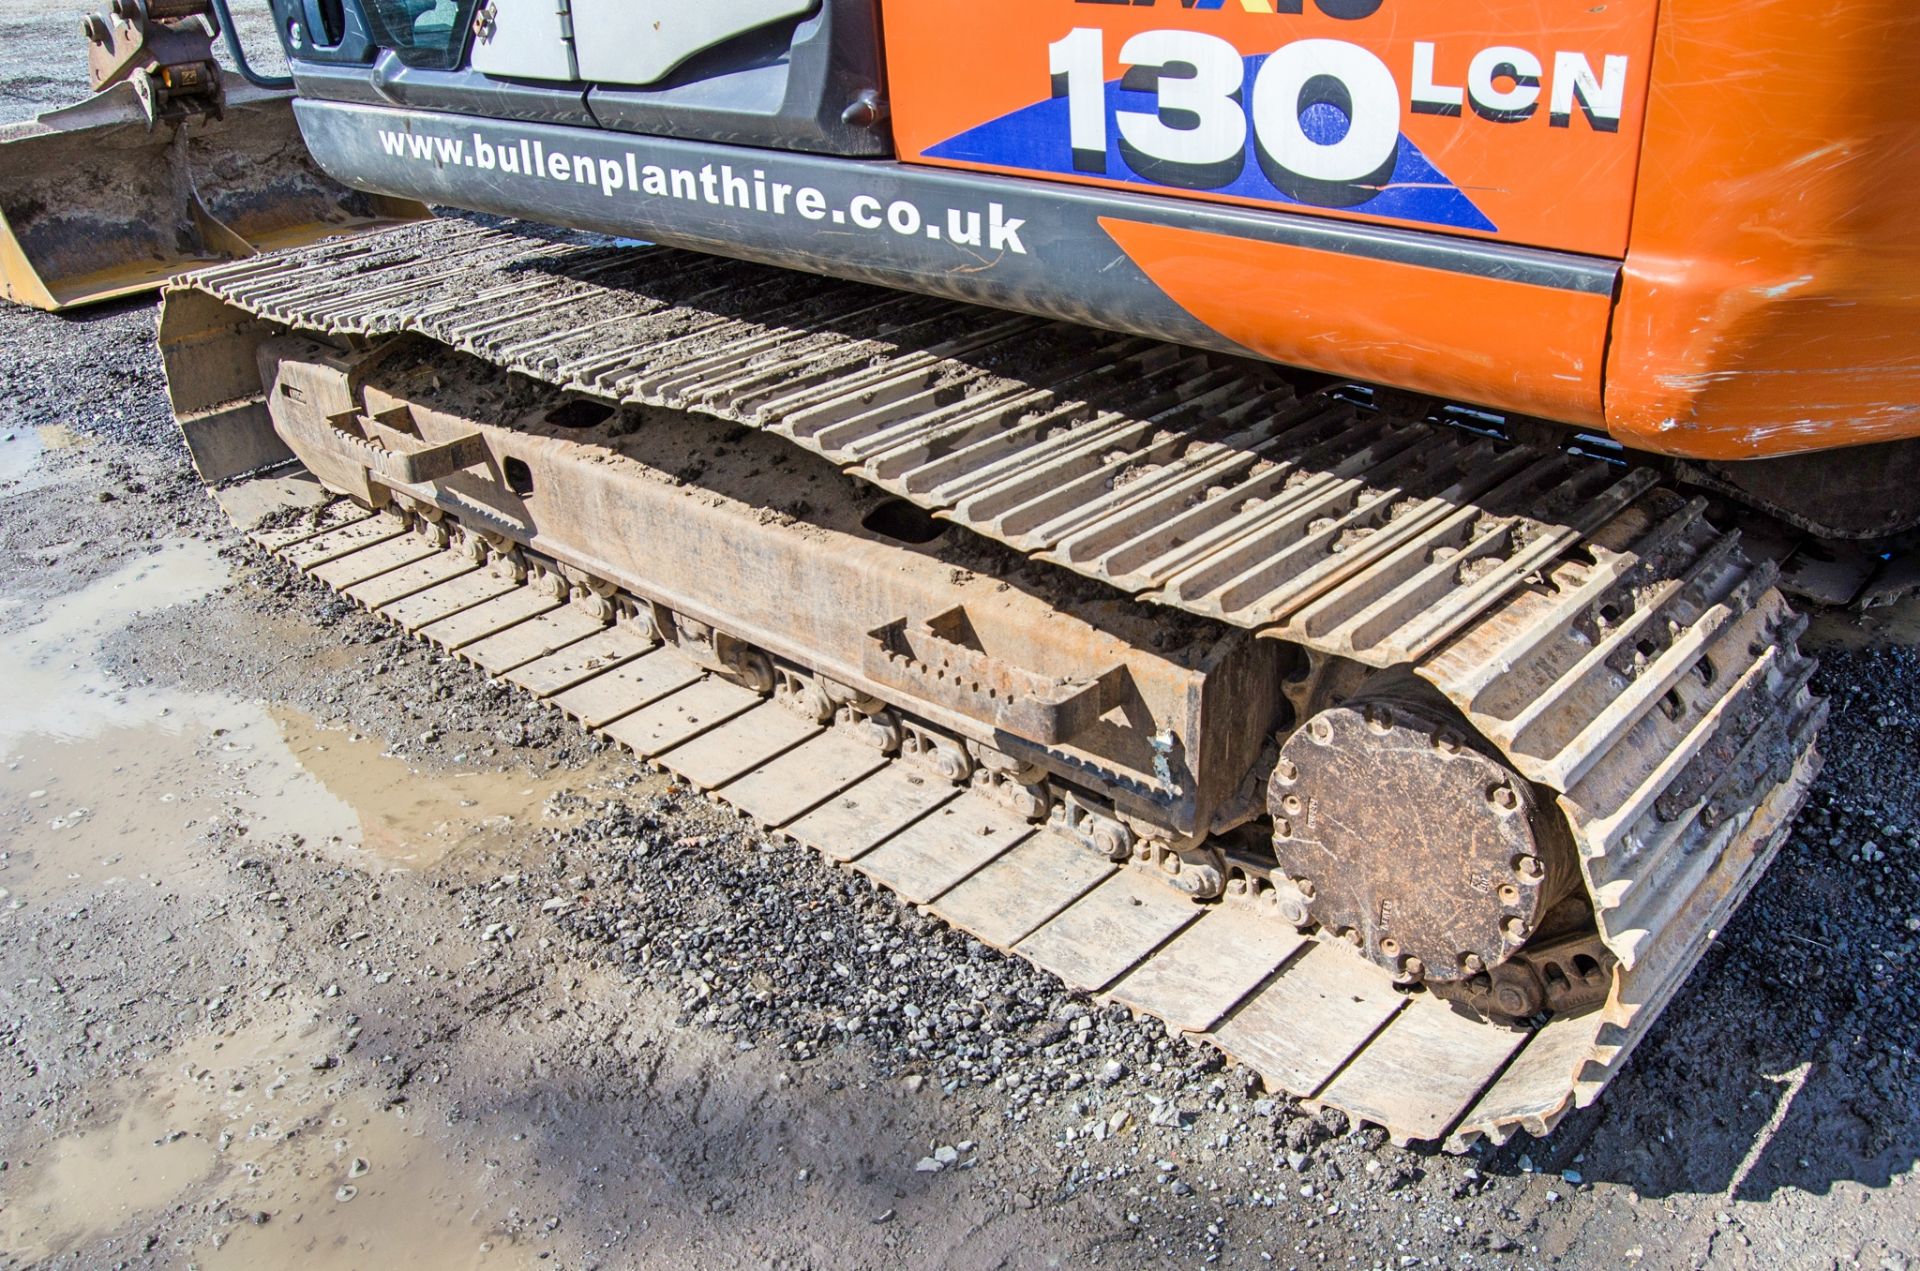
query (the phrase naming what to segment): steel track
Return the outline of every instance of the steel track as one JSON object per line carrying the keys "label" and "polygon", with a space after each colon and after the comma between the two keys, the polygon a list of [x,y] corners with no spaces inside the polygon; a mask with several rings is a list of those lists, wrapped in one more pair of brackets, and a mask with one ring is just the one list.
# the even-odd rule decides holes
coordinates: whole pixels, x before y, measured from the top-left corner
{"label": "steel track", "polygon": [[[1537,1037],[1465,1018],[1430,996],[1399,993],[1385,973],[1339,942],[1310,940],[1246,903],[1198,904],[1143,869],[1116,864],[1050,828],[1028,824],[983,790],[944,779],[906,759],[889,757],[848,730],[818,723],[688,661],[641,622],[603,619],[561,599],[550,573],[522,582],[434,539],[424,523],[340,501],[322,517],[252,534],[253,540],[377,614],[564,711],[585,726],[729,804],[768,830],[816,850],[998,949],[1026,958],[1076,988],[1153,1017],[1257,1069],[1271,1088],[1379,1125],[1401,1144],[1494,1130],[1471,1121],[1470,1109],[1511,1059]],[[290,482],[284,474],[225,491],[230,504],[269,509]]]}
{"label": "steel track", "polygon": [[[1421,421],[1385,419],[1324,396],[1301,401],[1274,369],[1134,339],[707,257],[452,224],[209,270],[176,284],[163,334],[173,378],[185,357],[212,358],[281,327],[358,337],[415,334],[564,389],[612,401],[681,409],[772,432],[972,530],[1141,597],[1374,667],[1408,665],[1447,696],[1522,774],[1554,792],[1573,832],[1602,935],[1620,962],[1605,1010],[1547,1024],[1514,1053],[1473,1059],[1474,1095],[1443,1125],[1356,1097],[1338,1074],[1303,1086],[1249,1001],[1212,1036],[1286,1089],[1333,1102],[1410,1138],[1543,1133],[1572,1106],[1589,1102],[1636,1043],[1770,858],[1814,774],[1812,742],[1825,708],[1806,691],[1812,664],[1793,648],[1800,625],[1761,567],[1705,519],[1703,504],[1659,485],[1647,470]],[[1398,1053],[1430,1058],[1451,1049],[1422,1035],[1432,1012],[1395,1010]],[[1375,1090],[1405,1089],[1412,1074],[1364,1045]]]}

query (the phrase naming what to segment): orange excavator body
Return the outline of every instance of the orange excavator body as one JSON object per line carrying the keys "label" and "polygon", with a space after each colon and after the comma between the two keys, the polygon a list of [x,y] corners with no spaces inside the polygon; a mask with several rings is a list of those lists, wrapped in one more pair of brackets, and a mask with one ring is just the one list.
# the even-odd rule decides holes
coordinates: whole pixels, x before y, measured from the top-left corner
{"label": "orange excavator body", "polygon": [[[1107,217],[1101,223],[1121,251],[1184,309],[1224,337],[1284,363],[1597,428],[1636,449],[1700,459],[1736,461],[1920,436],[1920,122],[1905,94],[1920,77],[1920,10],[1896,0],[1859,0],[1816,15],[1791,0],[1693,0],[1542,7],[1530,0],[1476,0],[1443,8],[1382,3],[1058,3],[982,0],[959,22],[956,6],[887,0],[886,51],[900,156],[908,162],[1036,176],[1013,130],[991,124],[1067,94],[1076,56],[1097,56],[1128,114],[1114,151],[1140,158],[1125,123],[1150,145],[1154,121],[1191,135],[1206,129],[1205,76],[1175,65],[1193,117],[1150,120],[1138,107],[1140,56],[1202,56],[1223,41],[1249,60],[1236,92],[1259,135],[1271,54],[1314,41],[1362,70],[1383,66],[1399,91],[1401,143],[1425,161],[1364,186],[1376,197],[1320,193],[1321,203],[1235,193],[1259,184],[1253,157],[1284,149],[1287,137],[1249,136],[1242,161],[1250,179],[1209,187],[1167,165],[1155,193],[1572,252],[1619,264],[1611,293],[1568,291],[1527,281]],[[1078,170],[1044,172],[1048,180],[1138,190],[1142,176],[1100,172],[1104,156],[1082,153]],[[1050,49],[1060,70],[1052,83],[1037,73]]]}

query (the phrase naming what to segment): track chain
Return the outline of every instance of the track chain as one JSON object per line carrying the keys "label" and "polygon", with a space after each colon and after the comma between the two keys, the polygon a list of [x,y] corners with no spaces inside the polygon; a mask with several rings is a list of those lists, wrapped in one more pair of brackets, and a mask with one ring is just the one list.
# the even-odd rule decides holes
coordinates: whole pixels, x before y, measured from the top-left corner
{"label": "track chain", "polygon": [[[1322,393],[1302,398],[1278,369],[1168,345],[785,271],[570,233],[443,224],[211,269],[173,285],[231,305],[236,336],[251,317],[335,336],[420,336],[563,389],[611,401],[690,411],[778,434],[865,479],[984,535],[1141,597],[1374,667],[1409,666],[1448,697],[1521,773],[1554,793],[1572,828],[1603,938],[1620,961],[1607,1007],[1536,1031],[1471,1107],[1448,1123],[1456,1142],[1547,1129],[1572,1106],[1587,1104],[1640,1038],[1775,851],[1818,766],[1812,743],[1826,708],[1806,688],[1813,664],[1794,649],[1799,627],[1772,575],[1705,519],[1705,506],[1614,457],[1517,443],[1496,430],[1389,417]],[[1216,1038],[1292,1091],[1301,1089],[1279,1058],[1259,1056],[1245,1005]],[[1307,1092],[1340,1104],[1337,1076]]]}

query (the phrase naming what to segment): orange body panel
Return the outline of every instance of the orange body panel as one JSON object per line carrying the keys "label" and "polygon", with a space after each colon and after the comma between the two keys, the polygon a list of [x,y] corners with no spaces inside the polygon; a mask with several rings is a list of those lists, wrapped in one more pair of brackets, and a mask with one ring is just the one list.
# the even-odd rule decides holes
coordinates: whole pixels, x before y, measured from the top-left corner
{"label": "orange body panel", "polygon": [[[883,0],[885,43],[898,153],[909,162],[1042,175],[1054,179],[1385,224],[1421,227],[1618,258],[1625,248],[1656,0],[1200,0],[1191,7],[1169,0]],[[1064,161],[1065,78],[1050,75],[1052,46],[1077,29],[1100,32],[1102,80],[1118,81],[1129,39],[1144,32],[1176,31],[1227,43],[1248,59],[1311,40],[1349,45],[1359,60],[1376,59],[1398,93],[1389,104],[1407,153],[1435,169],[1410,175],[1407,164],[1382,181],[1383,192],[1404,196],[1343,207],[1279,200],[1233,190],[1261,185],[1256,141],[1264,131],[1255,118],[1286,107],[1255,102],[1258,67],[1250,64],[1237,87],[1245,181],[1190,188],[1075,169]],[[1556,74],[1570,81],[1572,63],[1556,59],[1578,54],[1619,96],[1617,121],[1579,107],[1558,123],[1552,109]],[[1523,86],[1507,74],[1494,77],[1483,97],[1513,97],[1516,108],[1497,118],[1467,91],[1475,58],[1503,48],[1519,53],[1519,71],[1537,70],[1538,84]],[[1050,128],[1045,147],[988,136],[975,146],[954,147],[954,140],[999,120],[1007,133]],[[1423,216],[1417,186],[1450,185],[1482,220],[1430,205]],[[1461,100],[1450,115],[1419,107],[1421,83]],[[1107,109],[1152,109],[1150,92]],[[1421,77],[1422,44],[1431,46],[1430,75]],[[1056,105],[1051,118],[1033,112],[1050,100]]]}
{"label": "orange body panel", "polygon": [[1606,394],[1608,430],[1628,445],[1661,452],[1728,460],[1920,436],[1920,104],[1920,7],[1911,0],[1857,0],[1815,8],[1788,0],[1668,0],[1663,6],[1638,198],[1609,359]]}
{"label": "orange body panel", "polygon": [[[1601,423],[1600,375],[1610,301],[1607,296],[1459,274],[1415,265],[1108,218],[1101,224],[1135,263],[1183,308],[1229,338],[1278,362],[1315,367],[1340,375],[1572,422]],[[1366,303],[1328,303],[1328,297],[1366,295]],[[1439,314],[1455,315],[1443,328],[1434,321]]]}
{"label": "orange body panel", "polygon": [[[1392,226],[1441,241],[1490,240],[1620,264],[1616,296],[1538,286],[1492,270],[1409,263],[1379,251],[1271,242],[1109,215],[1102,222],[1131,263],[1179,307],[1225,337],[1282,362],[1578,424],[1599,425],[1633,448],[1711,460],[1761,457],[1920,436],[1920,107],[1920,7],[1911,0],[1855,0],[1822,10],[1791,0],[1201,0],[882,0],[898,150],[906,162],[998,172],[1314,218]],[[1395,157],[1366,178],[1303,184],[1274,139],[1296,122],[1309,165],[1370,119],[1360,84],[1376,75],[1376,122]],[[1307,67],[1277,95],[1259,87],[1289,56]],[[1308,74],[1321,60],[1346,76],[1330,99]],[[1434,107],[1451,92],[1464,108]]]}

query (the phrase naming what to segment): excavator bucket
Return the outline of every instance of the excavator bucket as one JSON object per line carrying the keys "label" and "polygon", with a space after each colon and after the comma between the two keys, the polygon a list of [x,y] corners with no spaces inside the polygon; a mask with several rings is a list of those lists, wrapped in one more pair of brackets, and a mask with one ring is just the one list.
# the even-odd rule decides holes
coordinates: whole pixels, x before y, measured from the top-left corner
{"label": "excavator bucket", "polygon": [[223,113],[151,124],[132,83],[121,82],[78,104],[47,112],[31,122],[0,129],[0,295],[16,303],[54,311],[152,289],[174,274],[269,249],[301,245],[336,235],[430,217],[421,202],[352,191],[321,172],[300,137],[288,94],[256,88],[237,76],[226,78]]}

